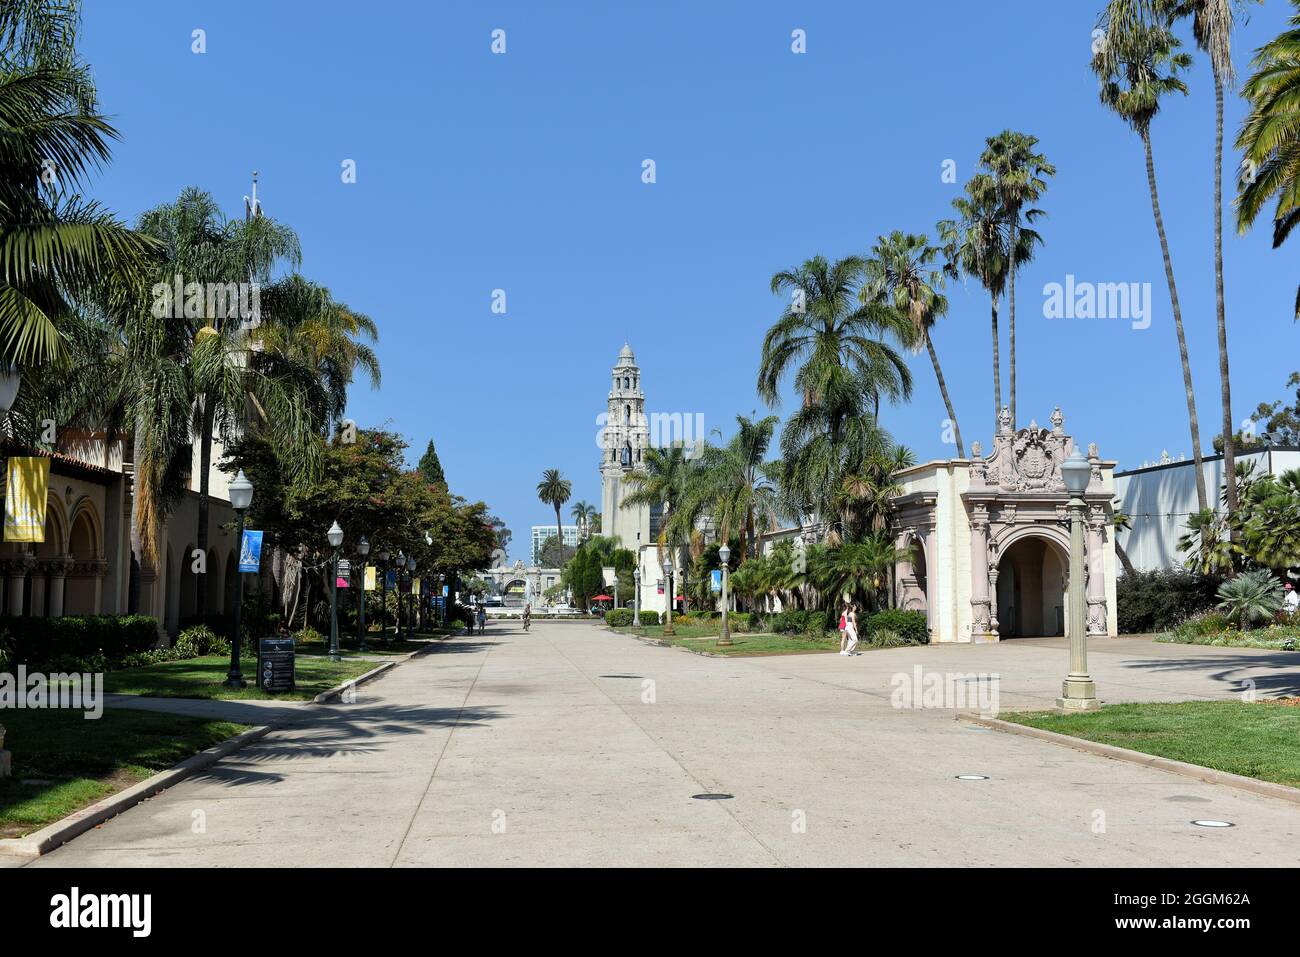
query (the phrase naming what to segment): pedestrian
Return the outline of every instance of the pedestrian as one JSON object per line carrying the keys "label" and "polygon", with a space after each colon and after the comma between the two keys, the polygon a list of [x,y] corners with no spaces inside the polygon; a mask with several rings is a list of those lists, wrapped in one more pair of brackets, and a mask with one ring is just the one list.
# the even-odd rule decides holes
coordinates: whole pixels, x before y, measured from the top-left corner
{"label": "pedestrian", "polygon": [[845,651],[847,620],[847,603],[841,610],[841,614],[839,618],[838,626],[838,630],[840,634],[840,651],[842,655]]}
{"label": "pedestrian", "polygon": [[845,629],[844,636],[846,640],[846,646],[839,654],[847,656],[855,656],[858,643],[858,633],[855,604],[848,602],[845,613]]}
{"label": "pedestrian", "polygon": [[1288,615],[1294,615],[1300,607],[1300,593],[1297,592],[1291,582],[1287,582],[1284,586],[1285,595],[1284,598],[1284,608]]}
{"label": "pedestrian", "polygon": [[479,634],[481,635],[485,633],[486,620],[486,606],[480,604],[478,611],[478,618]]}

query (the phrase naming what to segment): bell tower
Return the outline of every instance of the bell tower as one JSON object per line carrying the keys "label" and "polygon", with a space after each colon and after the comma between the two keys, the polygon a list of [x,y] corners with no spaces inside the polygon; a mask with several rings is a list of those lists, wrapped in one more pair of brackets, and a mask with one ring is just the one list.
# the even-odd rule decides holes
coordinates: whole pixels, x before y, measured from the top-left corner
{"label": "bell tower", "polygon": [[612,370],[612,386],[608,396],[606,419],[602,434],[602,534],[618,539],[623,547],[635,550],[650,543],[650,507],[645,505],[623,508],[622,501],[628,490],[623,481],[625,474],[643,466],[643,456],[649,441],[649,430],[644,408],[644,397],[639,380],[640,371],[630,345],[625,343]]}

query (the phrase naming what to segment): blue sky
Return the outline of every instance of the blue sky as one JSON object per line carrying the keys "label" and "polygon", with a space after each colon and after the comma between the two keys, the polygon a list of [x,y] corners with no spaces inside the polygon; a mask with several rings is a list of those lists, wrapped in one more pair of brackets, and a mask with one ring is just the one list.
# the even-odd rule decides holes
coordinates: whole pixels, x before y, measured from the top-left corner
{"label": "blue sky", "polygon": [[[815,255],[866,253],[878,235],[896,229],[932,233],[975,164],[985,137],[1009,127],[1034,133],[1059,172],[1043,202],[1045,247],[1018,281],[1019,418],[1044,421],[1059,403],[1069,431],[1126,467],[1190,449],[1181,374],[1138,138],[1099,105],[1088,63],[1097,2],[926,0],[915,3],[421,3],[96,1],[88,5],[83,41],[104,105],[124,137],[93,193],[128,220],[193,184],[210,190],[235,216],[256,167],[265,211],[297,229],[304,249],[303,271],[379,322],[383,389],[355,388],[348,413],[366,426],[387,422],[410,438],[414,460],[432,436],[454,491],[487,502],[515,531],[511,557],[526,557],[530,525],[554,521],[533,491],[543,468],[558,467],[574,482],[574,497],[600,504],[596,432],[614,358],[626,337],[637,351],[650,411],[702,413],[707,429],[733,430],[735,413],[763,412],[754,387],[761,337],[783,306],[767,289],[771,274]],[[1157,172],[1188,334],[1205,448],[1220,428],[1211,236],[1213,101],[1210,73],[1198,52],[1189,98],[1169,102],[1154,126]],[[1229,222],[1225,245],[1235,421],[1281,395],[1296,358],[1294,249],[1271,251],[1267,228],[1239,238]],[[974,285],[949,289],[953,307],[934,335],[966,442],[988,438],[993,425],[988,297]],[[1045,319],[1043,287],[1070,274],[1080,281],[1152,283],[1154,310],[1147,330],[1121,320]],[[885,410],[883,423],[922,460],[953,454],[943,443],[944,410],[925,354],[912,358],[917,387],[911,404]],[[1269,0],[1236,35],[1236,61],[1244,73],[1251,52],[1282,29],[1291,5]],[[1244,112],[1235,96],[1228,101],[1229,144]],[[506,54],[491,54],[491,31],[506,30]],[[807,53],[791,53],[793,29],[806,30]],[[506,315],[491,312],[493,289],[506,290]],[[657,183],[641,182],[643,159],[656,161]],[[958,185],[942,183],[942,164],[956,161]],[[193,30],[205,30],[207,53],[191,53]],[[356,161],[356,183],[342,183],[342,163]]]}

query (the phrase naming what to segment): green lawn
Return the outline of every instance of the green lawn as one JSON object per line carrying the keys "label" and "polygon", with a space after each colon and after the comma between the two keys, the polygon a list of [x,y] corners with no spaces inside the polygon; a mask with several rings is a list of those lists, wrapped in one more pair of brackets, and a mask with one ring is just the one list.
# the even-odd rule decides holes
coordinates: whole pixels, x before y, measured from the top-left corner
{"label": "green lawn", "polygon": [[1002,714],[1004,720],[1271,782],[1300,788],[1300,707],[1267,701],[1255,702],[1217,701],[1110,705],[1095,713],[1063,714],[1044,712]]}
{"label": "green lawn", "polygon": [[229,668],[229,657],[205,656],[105,673],[105,692],[151,696],[214,699],[260,699],[307,700],[343,682],[372,670],[377,664],[371,661],[344,660],[336,663],[325,659],[299,659],[296,664],[297,687],[295,691],[277,695],[266,695],[255,686],[256,662],[251,658],[241,658],[241,670],[248,686],[239,690],[228,689],[223,685]]}
{"label": "green lawn", "polygon": [[21,837],[106,796],[130,786],[190,756],[247,729],[247,725],[146,712],[106,709],[99,719],[87,721],[79,710],[7,710],[0,714],[0,723],[6,727],[5,748],[12,752],[13,777],[0,780],[0,838]]}
{"label": "green lawn", "polygon": [[732,633],[732,646],[718,647],[717,642],[717,626],[674,626],[675,635],[664,639],[661,626],[651,626],[638,629],[626,628],[614,629],[618,632],[665,640],[674,645],[714,654],[729,655],[772,655],[835,651],[839,648],[838,636],[834,635],[820,639],[812,639],[797,635],[779,635],[767,633]]}

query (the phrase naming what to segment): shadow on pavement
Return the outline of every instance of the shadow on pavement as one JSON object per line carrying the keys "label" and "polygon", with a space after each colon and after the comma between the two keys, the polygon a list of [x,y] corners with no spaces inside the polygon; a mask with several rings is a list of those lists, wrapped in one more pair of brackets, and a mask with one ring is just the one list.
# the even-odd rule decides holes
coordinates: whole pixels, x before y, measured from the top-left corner
{"label": "shadow on pavement", "polygon": [[[1217,655],[1209,657],[1150,658],[1125,661],[1121,664],[1127,668],[1153,672],[1175,672],[1196,674],[1224,684],[1236,686],[1231,690],[1240,691],[1245,680],[1253,681],[1257,694],[1270,697],[1290,697],[1300,695],[1300,654],[1293,652],[1280,652],[1275,654],[1233,655]],[[1284,669],[1272,674],[1251,673],[1259,669]]]}

